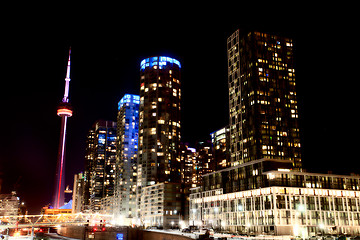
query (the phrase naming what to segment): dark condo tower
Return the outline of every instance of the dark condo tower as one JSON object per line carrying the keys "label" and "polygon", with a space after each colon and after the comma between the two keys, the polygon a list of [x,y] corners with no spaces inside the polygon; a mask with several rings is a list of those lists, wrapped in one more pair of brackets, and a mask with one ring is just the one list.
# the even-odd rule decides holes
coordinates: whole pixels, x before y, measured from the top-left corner
{"label": "dark condo tower", "polygon": [[263,158],[292,160],[294,169],[301,169],[301,152],[298,115],[298,108],[295,83],[295,74],[293,54],[293,41],[289,38],[258,32],[251,32],[242,36],[238,29],[227,39],[228,60],[229,107],[230,111],[230,132],[231,162],[232,166]]}

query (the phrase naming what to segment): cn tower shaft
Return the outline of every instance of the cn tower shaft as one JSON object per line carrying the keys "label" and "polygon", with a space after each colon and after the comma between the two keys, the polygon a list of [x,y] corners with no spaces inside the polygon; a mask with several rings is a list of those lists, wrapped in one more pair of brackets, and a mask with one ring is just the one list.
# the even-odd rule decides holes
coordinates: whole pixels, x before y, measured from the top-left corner
{"label": "cn tower shaft", "polygon": [[57,111],[57,115],[61,117],[61,129],[59,145],[59,150],[57,162],[56,178],[54,195],[53,204],[53,208],[57,209],[64,205],[65,178],[65,154],[67,119],[72,116],[72,108],[69,102],[68,94],[69,90],[70,74],[70,62],[71,48],[70,48],[67,68],[67,72],[65,80],[65,90],[64,97],[58,107]]}
{"label": "cn tower shaft", "polygon": [[61,131],[60,136],[59,151],[57,165],[56,181],[54,201],[54,208],[59,208],[64,205],[64,201],[65,181],[65,145],[67,121],[67,116],[62,116],[61,123]]}

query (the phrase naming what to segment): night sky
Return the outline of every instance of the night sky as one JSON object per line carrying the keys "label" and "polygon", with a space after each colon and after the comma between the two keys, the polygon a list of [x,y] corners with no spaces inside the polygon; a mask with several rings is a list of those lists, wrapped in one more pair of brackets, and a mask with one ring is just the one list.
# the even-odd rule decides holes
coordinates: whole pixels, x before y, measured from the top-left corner
{"label": "night sky", "polygon": [[65,19],[60,23],[50,23],[45,19],[28,19],[5,28],[2,40],[6,40],[1,53],[3,59],[1,99],[0,171],[2,175],[2,194],[16,189],[22,200],[27,204],[30,213],[39,213],[41,207],[51,202],[60,133],[60,119],[56,114],[56,109],[63,96],[68,48],[72,47],[71,65],[70,100],[75,112],[68,122],[67,140],[66,183],[72,187],[74,174],[83,171],[86,133],[97,119],[116,120],[117,104],[125,93],[139,94],[139,66],[142,59],[155,55],[165,55],[178,59],[182,66],[182,141],[192,143],[208,139],[210,133],[228,124],[228,103],[226,38],[238,28],[245,30],[255,30],[284,35],[294,39],[295,47],[297,91],[301,125],[304,167],[310,171],[339,173],[360,172],[359,153],[359,92],[356,84],[359,77],[357,72],[359,60],[352,57],[360,55],[357,48],[355,26],[345,19],[338,19],[329,14],[310,12],[300,16],[287,16],[289,20],[282,22],[280,17],[274,21],[256,22],[252,19],[218,20],[213,13],[191,16],[173,21],[158,17],[139,19],[135,16],[131,19],[124,18],[81,20]]}

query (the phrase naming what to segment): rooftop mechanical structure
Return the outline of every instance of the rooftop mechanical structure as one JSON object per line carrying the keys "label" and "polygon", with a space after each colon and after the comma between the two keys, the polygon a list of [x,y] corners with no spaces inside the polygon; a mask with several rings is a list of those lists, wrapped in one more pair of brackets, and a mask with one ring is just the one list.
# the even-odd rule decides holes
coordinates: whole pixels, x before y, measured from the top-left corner
{"label": "rooftop mechanical structure", "polygon": [[57,114],[61,119],[61,131],[60,136],[58,157],[57,161],[56,178],[54,195],[53,204],[53,208],[58,209],[64,205],[65,180],[65,143],[66,137],[67,119],[72,116],[73,111],[71,106],[69,102],[69,98],[68,96],[69,92],[70,72],[70,65],[71,47],[69,50],[69,54],[67,66],[67,71],[65,81],[65,89],[64,96],[61,103],[58,106],[57,110]]}

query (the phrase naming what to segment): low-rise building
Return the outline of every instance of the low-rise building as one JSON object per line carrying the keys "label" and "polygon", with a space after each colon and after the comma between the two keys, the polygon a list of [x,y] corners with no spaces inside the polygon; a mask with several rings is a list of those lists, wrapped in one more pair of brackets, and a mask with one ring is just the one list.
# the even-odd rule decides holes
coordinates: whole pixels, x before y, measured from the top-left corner
{"label": "low-rise building", "polygon": [[189,224],[203,226],[247,234],[262,234],[289,235],[306,237],[318,234],[350,234],[354,235],[360,233],[360,176],[349,176],[291,171],[292,162],[287,160],[261,159],[204,175],[203,187],[193,189],[190,198],[190,215]]}
{"label": "low-rise building", "polygon": [[142,188],[141,196],[140,215],[140,219],[141,225],[144,225],[146,227],[151,226],[167,228],[178,227],[181,219],[180,213],[181,211],[181,203],[180,184],[176,183],[159,183],[154,185]]}
{"label": "low-rise building", "polygon": [[16,196],[16,192],[14,191],[10,194],[0,194],[0,216],[14,216],[18,215],[19,209],[19,197]]}

